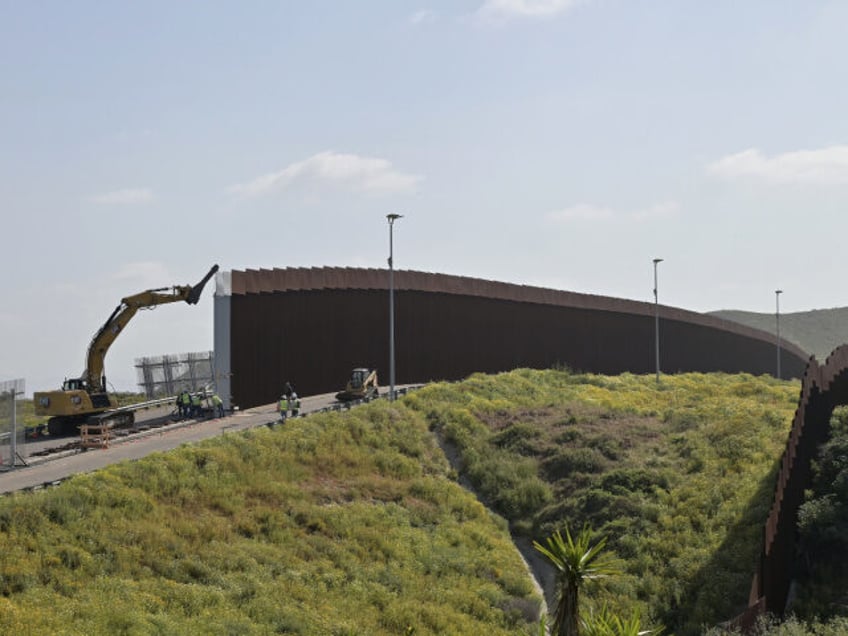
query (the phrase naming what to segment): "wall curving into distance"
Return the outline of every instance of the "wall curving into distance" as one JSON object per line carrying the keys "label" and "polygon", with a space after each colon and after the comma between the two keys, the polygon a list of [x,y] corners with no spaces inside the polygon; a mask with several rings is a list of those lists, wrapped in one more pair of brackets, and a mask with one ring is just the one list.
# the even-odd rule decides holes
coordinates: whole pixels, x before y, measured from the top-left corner
{"label": "wall curving into distance", "polygon": [[[454,276],[410,271],[395,271],[396,379],[398,384],[436,380],[458,380],[474,372],[499,372],[521,367],[546,368],[561,364],[583,372],[614,374],[625,372],[651,373],[655,371],[655,305],[649,303]],[[383,385],[388,384],[389,336],[388,270],[351,268],[288,268],[219,272],[215,300],[215,343],[217,387],[228,404],[244,408],[276,402],[286,381],[291,381],[301,395],[340,391],[355,366],[378,368]],[[710,316],[659,305],[661,370],[665,372],[714,371],[772,374],[776,371],[776,341],[773,335]],[[781,364],[784,377],[801,377],[809,356],[797,347],[783,342]]]}

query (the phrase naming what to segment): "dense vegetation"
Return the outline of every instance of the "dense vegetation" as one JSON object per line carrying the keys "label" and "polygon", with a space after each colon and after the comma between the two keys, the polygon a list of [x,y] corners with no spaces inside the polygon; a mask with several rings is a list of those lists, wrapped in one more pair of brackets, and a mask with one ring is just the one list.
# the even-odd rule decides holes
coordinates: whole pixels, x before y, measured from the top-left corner
{"label": "dense vegetation", "polygon": [[624,562],[624,574],[594,596],[626,617],[638,610],[647,625],[661,624],[677,635],[698,634],[703,627],[731,618],[745,607],[760,546],[762,527],[771,499],[777,460],[783,450],[798,396],[798,385],[763,376],[703,374],[666,375],[658,386],[652,376],[625,375],[614,377],[522,370],[493,377],[476,375],[459,384],[429,386],[406,399],[410,407],[425,414],[432,427],[459,455],[461,475],[468,479],[480,496],[510,521],[514,533],[543,538],[568,522],[573,528],[589,522]]}
{"label": "dense vegetation", "polygon": [[[843,308],[815,310],[805,312],[781,313],[780,318],[781,338],[796,344],[803,350],[815,356],[822,363],[832,351],[840,345],[848,343],[848,308]],[[774,313],[761,313],[732,310],[709,312],[712,315],[771,333],[776,333],[776,317]]]}
{"label": "dense vegetation", "polygon": [[[540,601],[508,535],[540,541],[561,529],[589,524],[619,563],[617,575],[584,590],[585,612],[612,612],[625,619],[638,615],[644,628],[662,626],[665,634],[694,635],[737,614],[746,604],[780,457],[798,399],[798,384],[749,375],[685,374],[674,376],[601,376],[560,371],[519,370],[494,376],[474,375],[459,383],[434,383],[394,404],[374,403],[351,411],[290,420],[284,428],[236,434],[72,479],[54,490],[0,499],[0,632],[74,634],[533,634]],[[831,464],[824,455],[818,488],[844,485],[843,454],[834,441]],[[765,629],[771,635],[838,634],[845,622],[815,628],[792,621]],[[829,492],[811,492],[807,520],[831,518],[814,514]]]}
{"label": "dense vegetation", "polygon": [[848,409],[842,407],[836,411],[831,421],[831,435],[829,440],[822,448],[814,469],[815,475],[814,482],[799,513],[799,524],[801,552],[800,567],[798,573],[798,596],[793,605],[793,611],[804,618],[819,617],[848,617],[848,526]]}
{"label": "dense vegetation", "polygon": [[406,634],[521,634],[536,618],[540,603],[524,565],[511,543],[506,526],[448,477],[448,465],[429,434],[424,419],[398,405],[379,403],[341,415],[330,414],[292,420],[282,429],[235,434],[72,479],[47,492],[14,495],[0,501],[0,633],[67,634]]}

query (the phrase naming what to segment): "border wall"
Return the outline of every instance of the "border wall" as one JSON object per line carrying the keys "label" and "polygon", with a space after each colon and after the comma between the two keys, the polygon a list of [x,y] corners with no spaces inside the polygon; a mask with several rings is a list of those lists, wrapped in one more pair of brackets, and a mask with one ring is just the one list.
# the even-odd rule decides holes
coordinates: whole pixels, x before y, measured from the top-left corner
{"label": "border wall", "polygon": [[[651,373],[655,371],[654,304],[455,276],[395,270],[396,383],[400,384],[440,380],[459,380],[474,372],[495,373],[521,367],[548,368],[561,364],[583,372],[614,374],[625,372]],[[219,346],[226,350],[228,368],[216,359],[216,367],[230,384],[228,392],[235,406],[247,408],[277,401],[283,384],[289,380],[302,395],[341,390],[353,367],[377,367],[384,385],[388,375],[388,270],[347,268],[290,268],[222,272],[217,278],[215,338],[217,359]],[[773,335],[718,318],[660,305],[660,367],[666,373],[693,371],[764,374],[775,372],[777,340]],[[785,377],[800,377],[809,356],[795,345],[782,342],[782,369]]]}
{"label": "border wall", "polygon": [[763,530],[763,546],[758,567],[753,577],[748,610],[732,621],[733,625],[746,629],[754,627],[758,615],[768,612],[780,616],[784,614],[789,594],[795,557],[798,511],[804,500],[804,491],[811,482],[813,467],[820,446],[827,441],[830,433],[830,419],[835,406],[848,404],[848,344],[834,350],[822,365],[814,358],[810,359],[802,378],[802,388],[786,447],[779,464],[772,505]]}

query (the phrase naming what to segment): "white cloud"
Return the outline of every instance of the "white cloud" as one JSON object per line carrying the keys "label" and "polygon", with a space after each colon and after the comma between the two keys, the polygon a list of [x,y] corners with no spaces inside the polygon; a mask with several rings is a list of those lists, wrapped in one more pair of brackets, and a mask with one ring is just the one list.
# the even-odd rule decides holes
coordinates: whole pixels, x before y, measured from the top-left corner
{"label": "white cloud", "polygon": [[680,205],[674,201],[664,201],[645,208],[626,210],[618,210],[608,207],[582,203],[566,208],[548,213],[547,218],[551,222],[584,221],[595,221],[602,222],[614,219],[625,221],[643,221],[668,218],[676,216],[680,210]]}
{"label": "white cloud", "polygon": [[788,152],[770,157],[766,156],[758,149],[750,149],[724,157],[708,165],[707,169],[708,173],[718,177],[730,179],[742,179],[751,178],[779,184],[792,184],[839,185],[848,184],[848,145],[837,145],[815,150],[804,150]]}
{"label": "white cloud", "polygon": [[93,203],[105,205],[128,205],[148,202],[153,200],[153,192],[147,188],[138,188],[134,189],[125,189],[108,192],[90,196],[88,200]]}
{"label": "white cloud", "polygon": [[485,0],[484,4],[476,11],[475,16],[485,21],[503,21],[513,18],[548,18],[557,16],[575,7],[581,0]]}
{"label": "white cloud", "polygon": [[412,25],[429,24],[435,22],[437,18],[436,13],[430,10],[418,10],[410,16],[409,21]]}
{"label": "white cloud", "polygon": [[326,151],[312,156],[302,161],[293,163],[279,171],[260,176],[249,182],[235,185],[229,188],[228,192],[249,197],[262,196],[278,190],[282,190],[298,182],[311,182],[321,184],[336,184],[373,194],[409,193],[413,191],[422,177],[418,175],[405,174],[396,170],[388,160]]}

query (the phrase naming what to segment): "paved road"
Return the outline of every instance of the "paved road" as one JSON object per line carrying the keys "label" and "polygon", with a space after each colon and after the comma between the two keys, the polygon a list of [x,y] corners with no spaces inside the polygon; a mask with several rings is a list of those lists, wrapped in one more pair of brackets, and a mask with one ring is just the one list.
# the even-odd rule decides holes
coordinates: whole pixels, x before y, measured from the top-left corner
{"label": "paved road", "polygon": [[[238,431],[273,423],[279,420],[275,404],[270,404],[210,420],[189,420],[168,425],[111,441],[108,448],[89,449],[85,451],[75,450],[42,457],[32,457],[27,459],[28,466],[0,473],[0,493],[4,494],[49,485],[75,474],[89,472],[123,460],[137,459],[154,452],[170,450],[186,443],[195,442],[232,431]],[[337,406],[333,393],[301,398],[302,415]],[[404,393],[407,387],[398,387]]]}

